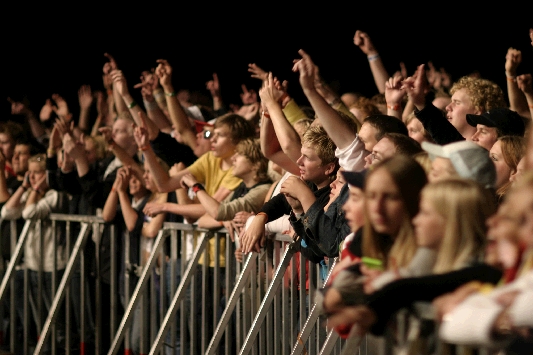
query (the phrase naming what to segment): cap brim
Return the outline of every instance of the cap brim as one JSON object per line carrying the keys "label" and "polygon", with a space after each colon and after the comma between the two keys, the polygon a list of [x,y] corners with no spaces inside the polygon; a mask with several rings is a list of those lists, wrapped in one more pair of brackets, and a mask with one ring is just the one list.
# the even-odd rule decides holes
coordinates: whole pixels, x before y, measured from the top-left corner
{"label": "cap brim", "polygon": [[351,171],[343,171],[341,172],[345,179],[348,184],[358,188],[363,189],[367,170],[365,168],[365,170],[357,172]]}
{"label": "cap brim", "polygon": [[476,127],[478,123],[486,126],[489,127],[495,127],[495,124],[484,116],[482,115],[467,114],[466,116],[466,120],[468,124],[474,127]]}
{"label": "cap brim", "polygon": [[194,120],[196,131],[198,133],[202,132],[204,126],[213,127],[213,124],[207,122],[196,120]]}
{"label": "cap brim", "polygon": [[434,160],[435,158],[436,157],[449,158],[445,153],[443,146],[437,144],[426,142],[422,142],[421,145],[422,149],[428,153],[430,160]]}

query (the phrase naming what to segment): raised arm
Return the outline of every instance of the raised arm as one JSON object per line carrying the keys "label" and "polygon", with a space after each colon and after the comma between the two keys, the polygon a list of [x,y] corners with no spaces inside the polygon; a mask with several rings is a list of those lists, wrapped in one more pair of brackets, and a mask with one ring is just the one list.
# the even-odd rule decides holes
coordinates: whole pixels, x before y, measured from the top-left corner
{"label": "raised arm", "polygon": [[523,115],[524,117],[528,117],[530,121],[530,125],[533,118],[533,80],[531,74],[523,74],[517,77],[517,84],[519,88],[523,93],[526,98],[529,110],[529,115]]}
{"label": "raised arm", "polygon": [[405,88],[402,88],[402,83],[403,77],[399,74],[388,79],[387,83],[386,81],[385,97],[387,105],[387,115],[398,118],[398,119],[402,120],[402,103],[404,98],[406,94]]}
{"label": "raised arm", "polygon": [[155,74],[155,68],[150,71],[143,71],[141,77],[141,83],[135,84],[133,88],[141,89],[141,94],[143,98],[143,102],[148,118],[155,123],[158,129],[168,134],[172,131],[172,124],[167,116],[156,101],[153,94],[159,87],[159,80]]}
{"label": "raised arm", "polygon": [[156,69],[156,74],[159,78],[160,83],[163,88],[169,113],[170,119],[176,130],[180,135],[184,143],[194,150],[197,145],[196,136],[195,132],[192,129],[187,115],[178,100],[177,94],[172,84],[171,76],[173,70],[167,60],[159,59],[157,61],[158,65]]}
{"label": "raised arm", "polygon": [[506,76],[508,97],[511,110],[515,111],[522,116],[529,117],[530,114],[527,100],[524,94],[520,89],[517,82],[517,69],[522,61],[522,55],[521,51],[513,48],[509,48],[506,55],[505,68],[505,74]]}
{"label": "raised arm", "polygon": [[328,104],[324,98],[320,95],[315,86],[316,65],[312,61],[309,55],[301,49],[299,52],[302,58],[295,63],[292,71],[299,72],[299,78],[303,91],[316,114],[321,124],[336,145],[341,149],[346,147],[351,144],[356,137],[356,133],[340,115],[335,109]]}
{"label": "raised arm", "polygon": [[362,31],[357,30],[354,36],[353,40],[355,45],[359,47],[363,53],[367,55],[368,62],[377,88],[380,94],[385,94],[385,84],[389,77],[379,54],[375,48],[368,34]]}
{"label": "raised arm", "polygon": [[90,85],[82,85],[78,91],[78,99],[80,110],[78,124],[78,126],[83,132],[88,133],[90,132],[89,128],[90,114],[90,108],[93,102],[93,96]]}
{"label": "raised arm", "polygon": [[128,112],[128,107],[122,98],[119,92],[116,90],[115,85],[112,79],[111,74],[112,71],[118,70],[118,68],[115,60],[109,53],[104,53],[104,56],[109,59],[104,65],[103,70],[104,76],[104,80],[110,80],[112,84],[111,89],[112,90],[107,92],[113,97],[114,106],[117,116],[124,112]]}

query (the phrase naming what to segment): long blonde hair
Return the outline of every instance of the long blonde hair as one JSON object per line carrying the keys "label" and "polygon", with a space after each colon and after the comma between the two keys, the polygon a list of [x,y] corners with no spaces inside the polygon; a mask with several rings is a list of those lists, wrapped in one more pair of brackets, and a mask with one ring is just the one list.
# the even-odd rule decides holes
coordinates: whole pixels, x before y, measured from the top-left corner
{"label": "long blonde hair", "polygon": [[394,261],[396,267],[403,267],[408,265],[415,253],[417,248],[416,239],[414,235],[414,229],[411,220],[418,213],[420,192],[427,182],[426,173],[419,163],[412,158],[404,155],[398,155],[384,160],[373,166],[366,176],[366,182],[377,171],[383,169],[387,172],[395,183],[400,193],[404,206],[404,216],[398,233],[394,236],[390,236],[393,240],[392,247],[387,251],[387,240],[374,229],[369,219],[367,210],[365,207],[365,223],[363,230],[362,252],[364,256],[380,259],[384,262],[385,266],[389,265],[389,261]]}
{"label": "long blonde hair", "polygon": [[433,271],[438,274],[462,268],[474,261],[481,260],[485,249],[487,228],[486,219],[496,212],[496,205],[489,192],[481,187],[477,182],[467,179],[453,178],[428,184],[422,191],[421,196],[432,205],[439,214],[444,217],[445,223],[443,234]]}

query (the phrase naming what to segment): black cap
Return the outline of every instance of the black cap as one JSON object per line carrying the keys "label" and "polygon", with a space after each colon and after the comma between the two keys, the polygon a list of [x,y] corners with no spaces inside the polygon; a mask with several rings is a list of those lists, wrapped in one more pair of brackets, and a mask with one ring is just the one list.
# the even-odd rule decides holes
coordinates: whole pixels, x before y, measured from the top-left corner
{"label": "black cap", "polygon": [[481,124],[490,127],[495,127],[504,135],[508,135],[523,136],[525,132],[525,124],[523,118],[518,113],[507,108],[496,108],[479,115],[467,114],[466,119],[469,125],[476,127],[477,124]]}
{"label": "black cap", "polygon": [[363,189],[364,187],[364,183],[366,175],[367,169],[358,172],[352,171],[343,171],[341,172],[343,175],[345,179],[348,184],[358,188]]}

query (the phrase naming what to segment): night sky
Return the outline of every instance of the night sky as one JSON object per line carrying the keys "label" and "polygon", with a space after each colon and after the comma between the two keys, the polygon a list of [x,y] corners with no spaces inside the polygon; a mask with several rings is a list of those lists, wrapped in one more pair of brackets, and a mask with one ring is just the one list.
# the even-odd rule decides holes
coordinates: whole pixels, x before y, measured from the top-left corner
{"label": "night sky", "polygon": [[[357,29],[367,32],[378,50],[390,75],[399,69],[399,62],[404,61],[411,75],[417,65],[430,61],[450,72],[454,80],[475,71],[505,88],[504,66],[507,49],[513,47],[522,50],[523,60],[518,73],[533,73],[533,52],[528,33],[533,24],[531,13],[525,6],[517,7],[506,2],[506,8],[513,8],[509,14],[503,15],[502,9],[467,11],[447,5],[440,10],[387,7],[386,14],[380,14],[375,10],[358,10],[359,3],[353,3],[353,8],[336,6],[329,2],[320,8],[265,10],[265,2],[246,5],[247,13],[239,6],[229,9],[221,5],[211,6],[198,2],[194,5],[145,7],[135,8],[131,2],[126,12],[107,4],[105,13],[95,5],[57,9],[46,6],[33,9],[32,14],[25,13],[22,5],[13,5],[21,8],[2,12],[3,68],[2,96],[29,99],[30,107],[38,113],[45,100],[55,92],[65,97],[74,113],[77,109],[77,89],[84,84],[89,84],[94,90],[102,88],[101,73],[105,52],[112,54],[125,74],[132,94],[141,96],[132,86],[138,82],[141,71],[155,67],[157,58],[167,59],[174,68],[173,81],[175,86],[206,94],[205,85],[214,71],[218,73],[224,100],[228,103],[239,103],[241,83],[258,90],[260,82],[249,77],[246,64],[253,62],[289,83],[289,92],[300,102],[305,103],[299,85],[297,75],[291,72],[292,60],[298,58],[298,48],[307,51],[320,68],[322,76],[340,92],[357,91],[369,96],[377,92],[365,56],[353,43],[353,35]],[[2,118],[9,114],[8,100],[3,99]],[[149,3],[155,6],[163,3]]]}

